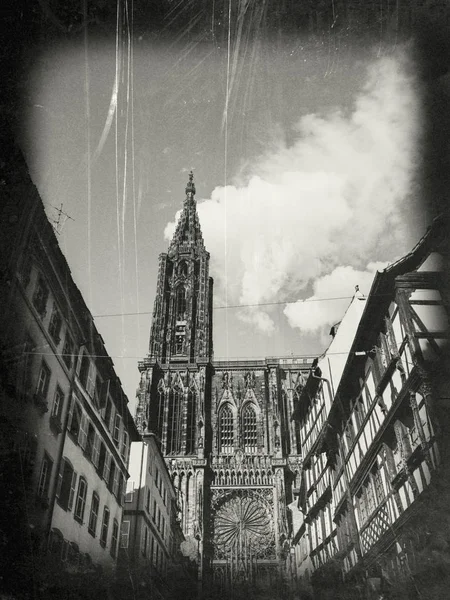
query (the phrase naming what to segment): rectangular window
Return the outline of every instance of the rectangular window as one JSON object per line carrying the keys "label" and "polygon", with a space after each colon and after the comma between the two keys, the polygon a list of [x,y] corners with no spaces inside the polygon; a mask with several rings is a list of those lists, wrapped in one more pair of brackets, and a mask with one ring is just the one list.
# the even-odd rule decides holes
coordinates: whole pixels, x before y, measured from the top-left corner
{"label": "rectangular window", "polygon": [[121,474],[118,470],[119,475],[118,480],[118,487],[116,496],[117,498],[118,503],[122,506],[123,506],[124,500],[124,490],[125,478],[122,473]]}
{"label": "rectangular window", "polygon": [[165,537],[165,519],[162,515],[161,522],[161,531],[162,539],[166,538]]}
{"label": "rectangular window", "polygon": [[156,500],[154,498],[153,503],[153,513],[152,517],[154,522],[156,522],[157,508]]}
{"label": "rectangular window", "polygon": [[44,317],[46,312],[46,306],[49,295],[49,289],[43,278],[39,274],[32,300],[34,306],[41,317]]}
{"label": "rectangular window", "polygon": [[112,404],[110,399],[108,398],[106,405],[105,411],[104,418],[105,423],[108,429],[110,429],[110,423],[112,412]]}
{"label": "rectangular window", "polygon": [[54,304],[51,317],[49,325],[49,333],[55,344],[58,345],[60,341],[60,336],[62,324],[62,318],[56,306]]}
{"label": "rectangular window", "polygon": [[122,440],[121,451],[121,455],[125,463],[127,463],[128,458],[128,454],[129,438],[128,433],[124,430],[123,429]]}
{"label": "rectangular window", "polygon": [[84,514],[86,502],[87,492],[87,483],[84,477],[80,477],[78,487],[78,491],[77,496],[74,513],[74,517],[78,522],[83,523]]}
{"label": "rectangular window", "polygon": [[122,522],[121,531],[121,538],[120,547],[123,548],[128,548],[129,546],[129,537],[130,525],[130,521],[124,521]]}
{"label": "rectangular window", "polygon": [[110,454],[106,452],[106,454],[103,473],[103,478],[108,485],[109,483],[111,464],[112,458]]}
{"label": "rectangular window", "polygon": [[68,422],[67,427],[69,432],[73,437],[77,442],[80,429],[82,414],[82,410],[80,404],[76,401],[75,397],[72,397],[71,405],[69,411]]}
{"label": "rectangular window", "polygon": [[119,493],[118,495],[119,487],[119,479],[121,476],[121,474],[117,466],[118,465],[115,465],[113,477],[112,490],[112,492],[117,499],[119,500]]}
{"label": "rectangular window", "polygon": [[95,389],[96,371],[94,363],[90,360],[86,383],[86,390],[88,394],[91,398],[93,398],[95,393]]}
{"label": "rectangular window", "polygon": [[115,558],[117,553],[118,534],[119,528],[118,521],[114,518],[113,525],[111,541],[111,546],[110,553],[113,558]]}
{"label": "rectangular window", "polygon": [[67,369],[71,370],[73,364],[73,360],[74,346],[70,335],[67,331],[66,334],[63,349],[62,357]]}
{"label": "rectangular window", "polygon": [[39,480],[37,493],[39,497],[43,499],[47,499],[52,468],[53,466],[53,462],[46,453],[44,456],[42,462]]}
{"label": "rectangular window", "polygon": [[78,439],[78,442],[80,446],[83,450],[85,450],[87,442],[88,429],[88,425],[89,421],[87,417],[88,416],[83,413],[82,412],[80,423]]}
{"label": "rectangular window", "polygon": [[95,433],[94,436],[93,440],[92,457],[91,459],[94,466],[98,468],[99,463],[100,451],[100,436]]}
{"label": "rectangular window", "polygon": [[110,387],[110,380],[102,381],[97,377],[96,389],[99,408],[103,410],[106,406]]}
{"label": "rectangular window", "polygon": [[120,444],[119,443],[120,431],[121,418],[119,414],[116,414],[114,422],[113,438],[116,445]]}
{"label": "rectangular window", "polygon": [[36,391],[37,396],[41,397],[42,399],[46,399],[50,382],[51,372],[49,368],[43,360],[41,367],[39,375],[38,383]]}
{"label": "rectangular window", "polygon": [[51,416],[59,421],[61,420],[61,416],[64,400],[64,395],[62,391],[57,385],[54,397]]}
{"label": "rectangular window", "polygon": [[70,492],[68,502],[68,510],[71,511],[73,506],[73,500],[74,502],[76,483],[77,477],[77,473],[73,471],[71,484],[70,488]]}
{"label": "rectangular window", "polygon": [[61,469],[58,477],[58,481],[56,495],[59,505],[65,510],[71,510],[76,482],[76,474],[70,462],[67,459],[63,459]]}
{"label": "rectangular window", "polygon": [[150,512],[150,499],[151,497],[150,490],[147,490],[146,499],[146,509],[149,514]]}
{"label": "rectangular window", "polygon": [[93,424],[88,420],[88,427],[86,441],[85,454],[86,458],[90,460],[95,464],[94,459],[94,446],[95,440],[97,436]]}
{"label": "rectangular window", "polygon": [[88,376],[91,362],[89,355],[84,351],[79,358],[78,367],[79,365],[78,373],[79,379],[84,388],[86,389],[87,385]]}
{"label": "rectangular window", "polygon": [[108,507],[105,506],[104,508],[100,540],[100,544],[104,547],[106,546],[108,533],[109,523],[110,512],[108,508]]}
{"label": "rectangular window", "polygon": [[99,507],[99,495],[93,492],[92,496],[90,516],[89,517],[89,521],[88,530],[91,535],[95,537],[98,517]]}

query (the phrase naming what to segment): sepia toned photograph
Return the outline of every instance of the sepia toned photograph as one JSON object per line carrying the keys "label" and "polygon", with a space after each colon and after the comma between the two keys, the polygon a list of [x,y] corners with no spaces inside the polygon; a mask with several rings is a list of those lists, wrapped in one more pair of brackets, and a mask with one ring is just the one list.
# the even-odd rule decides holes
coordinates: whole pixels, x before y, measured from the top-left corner
{"label": "sepia toned photograph", "polygon": [[450,206],[450,1],[444,0],[20,0],[6,4],[1,45],[0,167],[0,600],[446,600],[450,594]]}

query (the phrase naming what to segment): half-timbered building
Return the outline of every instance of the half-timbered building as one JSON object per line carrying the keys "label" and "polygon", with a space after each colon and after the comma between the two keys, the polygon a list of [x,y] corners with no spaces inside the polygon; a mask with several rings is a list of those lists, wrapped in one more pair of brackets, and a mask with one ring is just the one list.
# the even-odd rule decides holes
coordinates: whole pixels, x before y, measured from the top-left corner
{"label": "half-timbered building", "polygon": [[[304,463],[304,485],[296,506],[301,515],[294,537],[297,559],[295,566],[299,575],[311,574],[318,599],[326,588],[340,586],[343,578],[371,597],[386,592],[398,582],[419,592],[414,576],[415,568],[420,570],[421,554],[430,540],[427,536],[436,526],[436,519],[442,518],[437,511],[431,524],[425,519],[442,500],[438,488],[445,472],[446,441],[441,432],[447,418],[445,410],[449,381],[447,368],[448,312],[448,284],[443,271],[443,258],[446,254],[446,237],[442,219],[437,219],[424,237],[409,254],[376,275],[361,316],[354,313],[353,306],[361,301],[355,297],[341,323],[331,346],[307,378],[294,418],[299,423]],[[346,361],[343,369],[339,368],[333,355],[343,327],[354,327],[354,337],[344,354]],[[416,526],[421,522],[429,525],[424,529]]]}

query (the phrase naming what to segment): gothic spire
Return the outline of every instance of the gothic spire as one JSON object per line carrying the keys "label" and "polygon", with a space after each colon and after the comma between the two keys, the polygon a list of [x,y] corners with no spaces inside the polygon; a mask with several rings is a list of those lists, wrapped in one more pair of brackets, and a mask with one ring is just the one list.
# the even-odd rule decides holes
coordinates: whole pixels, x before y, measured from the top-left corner
{"label": "gothic spire", "polygon": [[180,217],[171,243],[169,249],[169,253],[177,248],[178,250],[190,248],[198,248],[204,250],[204,244],[198,216],[196,208],[195,194],[196,190],[194,182],[194,175],[191,169],[189,175],[189,179],[185,189],[186,197],[184,201],[183,209]]}
{"label": "gothic spire", "polygon": [[188,197],[192,197],[194,196],[196,192],[195,185],[193,182],[194,175],[192,169],[189,174],[189,180],[186,187],[186,196]]}

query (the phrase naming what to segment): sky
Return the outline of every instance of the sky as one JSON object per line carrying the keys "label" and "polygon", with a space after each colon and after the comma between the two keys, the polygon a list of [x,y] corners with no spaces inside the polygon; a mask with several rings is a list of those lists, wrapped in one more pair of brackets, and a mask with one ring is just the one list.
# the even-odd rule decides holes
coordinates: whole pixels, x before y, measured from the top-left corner
{"label": "sky", "polygon": [[329,327],[341,319],[356,287],[368,294],[374,273],[407,253],[424,233],[430,221],[417,202],[417,175],[420,167],[421,111],[411,41],[398,39],[388,27],[365,39],[353,35],[350,27],[330,26],[319,34],[293,34],[291,28],[268,35],[257,12],[243,9],[217,20],[205,36],[194,34],[191,20],[175,35],[160,35],[130,26],[124,15],[116,37],[88,34],[75,40],[40,47],[32,57],[23,112],[22,142],[30,169],[75,280],[85,298],[133,408],[139,375],[136,362],[147,354],[159,254],[167,250],[183,200],[189,170],[194,170],[198,211],[214,281],[214,355],[217,359],[290,355],[318,356],[330,342]]}

